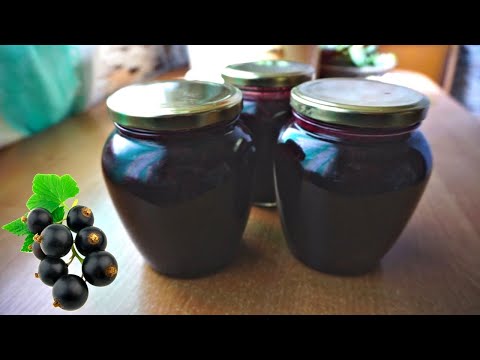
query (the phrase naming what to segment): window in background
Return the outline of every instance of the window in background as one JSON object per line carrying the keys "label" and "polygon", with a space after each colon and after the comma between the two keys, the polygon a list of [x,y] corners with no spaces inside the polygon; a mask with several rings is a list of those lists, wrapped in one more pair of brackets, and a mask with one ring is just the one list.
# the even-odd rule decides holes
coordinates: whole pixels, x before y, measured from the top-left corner
{"label": "window in background", "polygon": [[185,77],[191,80],[203,80],[224,83],[220,73],[226,66],[237,63],[247,62],[268,59],[275,59],[279,58],[279,46],[275,45],[189,45],[187,46],[190,63],[190,69]]}

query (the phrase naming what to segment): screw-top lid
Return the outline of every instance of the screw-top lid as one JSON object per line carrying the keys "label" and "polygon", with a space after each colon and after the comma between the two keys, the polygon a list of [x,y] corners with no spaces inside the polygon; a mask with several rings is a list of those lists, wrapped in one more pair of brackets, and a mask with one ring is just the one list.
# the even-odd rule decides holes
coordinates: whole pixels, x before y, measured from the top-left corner
{"label": "screw-top lid", "polygon": [[261,60],[263,61],[250,62],[230,65],[225,68],[222,73],[223,78],[226,82],[239,87],[246,86],[271,87],[281,87],[294,86],[310,80],[313,78],[315,71],[312,66],[304,63],[281,60]]}
{"label": "screw-top lid", "polygon": [[130,85],[120,89],[108,97],[106,103],[114,122],[125,127],[150,131],[167,130],[183,130],[201,127],[234,118],[239,115],[242,109],[242,93],[232,85],[201,81],[177,80],[171,80],[142,84]]}
{"label": "screw-top lid", "polygon": [[293,109],[300,114],[319,121],[340,125],[368,128],[400,128],[415,124],[424,119],[428,111],[429,101],[427,97],[421,93],[406,87],[371,80],[350,78],[325,78],[304,83],[292,89],[290,102]]}

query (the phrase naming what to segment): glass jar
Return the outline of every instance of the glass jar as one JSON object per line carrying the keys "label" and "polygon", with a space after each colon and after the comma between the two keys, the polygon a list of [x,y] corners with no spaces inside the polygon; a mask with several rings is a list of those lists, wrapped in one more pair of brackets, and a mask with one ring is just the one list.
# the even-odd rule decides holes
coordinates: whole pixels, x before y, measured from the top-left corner
{"label": "glass jar", "polygon": [[242,96],[240,91],[232,86],[198,81],[175,80],[148,84],[132,85],[119,90],[107,98],[107,106],[115,124],[115,129],[107,140],[103,150],[102,165],[106,185],[118,213],[131,238],[145,259],[159,272],[176,277],[195,277],[205,275],[227,265],[234,257],[239,247],[249,214],[254,171],[255,151],[250,133],[246,127],[238,121],[242,106]]}
{"label": "glass jar", "polygon": [[373,269],[392,246],[401,233],[413,213],[431,174],[432,158],[428,143],[418,128],[427,113],[429,102],[424,95],[408,88],[369,80],[341,78],[331,78],[308,82],[292,89],[293,120],[281,132],[275,154],[275,173],[277,197],[282,224],[289,248],[298,259],[314,269],[333,274],[361,274]]}
{"label": "glass jar", "polygon": [[253,62],[231,65],[224,69],[222,76],[226,82],[239,87],[243,93],[243,110],[241,116],[242,120],[252,132],[257,154],[257,164],[256,168],[253,195],[253,200],[256,205],[265,206],[276,206],[273,173],[273,150],[281,128],[290,119],[291,109],[289,102],[290,98],[290,91],[293,86],[312,79],[315,71],[312,66],[304,63],[276,60],[265,60],[263,61]]}

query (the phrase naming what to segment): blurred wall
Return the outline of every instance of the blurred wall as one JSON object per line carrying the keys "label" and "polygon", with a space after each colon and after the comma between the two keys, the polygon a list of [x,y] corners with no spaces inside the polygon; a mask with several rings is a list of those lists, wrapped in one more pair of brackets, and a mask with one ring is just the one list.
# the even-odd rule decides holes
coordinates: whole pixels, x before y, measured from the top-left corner
{"label": "blurred wall", "polygon": [[286,60],[302,62],[310,64],[316,68],[320,59],[320,53],[319,49],[317,45],[282,45],[280,55],[282,58]]}
{"label": "blurred wall", "polygon": [[380,45],[380,51],[385,52],[392,52],[397,55],[398,63],[398,68],[421,72],[428,76],[441,86],[444,86],[449,74],[445,74],[445,69],[448,68],[449,55],[451,54],[451,45]]}

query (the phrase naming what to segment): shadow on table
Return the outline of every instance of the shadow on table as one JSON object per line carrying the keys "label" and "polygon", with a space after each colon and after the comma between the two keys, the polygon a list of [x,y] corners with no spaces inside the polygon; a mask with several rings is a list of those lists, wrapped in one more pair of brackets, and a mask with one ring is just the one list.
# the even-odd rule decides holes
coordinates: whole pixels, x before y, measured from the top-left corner
{"label": "shadow on table", "polygon": [[[263,252],[247,243],[242,248],[238,257],[231,265],[210,276],[190,280],[169,278],[158,273],[147,265],[144,266],[139,289],[140,305],[138,311],[145,314],[285,314],[334,313],[343,307],[342,313],[369,313],[362,304],[371,288],[364,286],[365,282],[358,279],[372,278],[372,283],[381,276],[381,267],[368,275],[357,277],[338,277],[320,273],[305,266],[293,258],[284,246],[280,247],[276,255],[267,250]],[[376,297],[389,293],[387,289],[375,287]],[[352,292],[345,291],[344,288],[350,288]]]}
{"label": "shadow on table", "polygon": [[328,275],[308,268],[292,256],[287,247],[280,226],[278,217],[270,215],[272,210],[254,209],[254,221],[249,223],[244,236],[244,243],[236,260],[229,266],[214,274],[203,278],[188,280],[173,279],[159,274],[146,265],[141,269],[138,312],[149,314],[399,314],[416,313],[415,309],[429,309],[433,312],[441,313],[448,299],[431,302],[431,292],[438,290],[434,286],[443,282],[433,281],[441,272],[437,271],[442,261],[436,258],[443,255],[422,246],[424,236],[434,236],[419,230],[414,220],[375,270],[366,275],[352,277]]}

